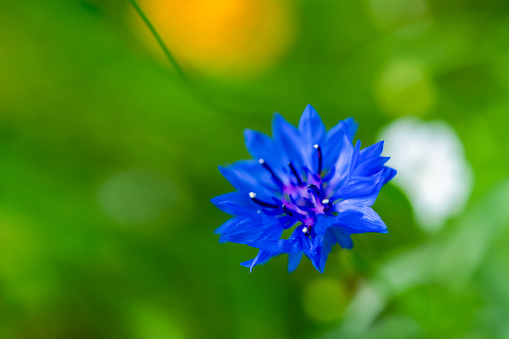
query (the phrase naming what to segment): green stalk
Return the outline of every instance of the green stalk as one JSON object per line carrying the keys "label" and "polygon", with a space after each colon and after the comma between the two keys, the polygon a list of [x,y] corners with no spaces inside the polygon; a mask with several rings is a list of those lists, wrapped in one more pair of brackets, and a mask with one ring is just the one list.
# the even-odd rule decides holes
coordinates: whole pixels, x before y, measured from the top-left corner
{"label": "green stalk", "polygon": [[131,5],[132,5],[138,14],[144,22],[152,34],[163,51],[165,55],[177,73],[180,77],[184,78],[184,74],[181,68],[178,64],[176,60],[167,47],[160,36],[157,32],[152,24],[139,5],[136,0],[130,0]]}

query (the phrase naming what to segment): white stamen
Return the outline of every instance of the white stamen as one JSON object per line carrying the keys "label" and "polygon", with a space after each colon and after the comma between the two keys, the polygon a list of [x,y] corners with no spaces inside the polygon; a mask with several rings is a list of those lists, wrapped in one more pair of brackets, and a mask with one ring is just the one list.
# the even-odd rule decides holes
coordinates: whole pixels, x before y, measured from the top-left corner
{"label": "white stamen", "polygon": [[313,147],[316,149],[320,148],[319,147],[318,143],[317,145],[316,143]]}
{"label": "white stamen", "polygon": [[308,227],[303,227],[302,230],[303,233],[308,233],[309,230]]}
{"label": "white stamen", "polygon": [[261,158],[258,160],[259,164],[264,164],[264,159]]}
{"label": "white stamen", "polygon": [[256,193],[254,192],[250,192],[249,195],[250,198],[252,199],[256,197]]}
{"label": "white stamen", "polygon": [[325,204],[329,204],[330,200],[329,202],[329,199],[323,199],[322,202],[322,204],[327,205]]}

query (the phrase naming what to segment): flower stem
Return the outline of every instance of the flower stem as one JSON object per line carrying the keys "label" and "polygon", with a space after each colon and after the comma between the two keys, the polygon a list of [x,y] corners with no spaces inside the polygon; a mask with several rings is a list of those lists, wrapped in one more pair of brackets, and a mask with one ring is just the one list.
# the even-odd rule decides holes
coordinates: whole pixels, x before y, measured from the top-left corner
{"label": "flower stem", "polygon": [[145,24],[152,34],[163,51],[166,57],[169,61],[177,73],[180,77],[184,78],[184,74],[181,68],[172,54],[169,50],[156,30],[137,2],[136,0],[130,0],[131,5],[132,5]]}

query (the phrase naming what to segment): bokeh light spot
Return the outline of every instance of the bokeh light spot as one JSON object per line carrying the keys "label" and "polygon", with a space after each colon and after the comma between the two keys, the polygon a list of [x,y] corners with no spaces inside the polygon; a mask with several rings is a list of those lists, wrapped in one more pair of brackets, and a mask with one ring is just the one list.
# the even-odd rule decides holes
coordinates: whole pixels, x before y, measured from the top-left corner
{"label": "bokeh light spot", "polygon": [[337,281],[331,278],[325,278],[321,277],[311,282],[304,291],[303,300],[303,305],[304,311],[309,318],[316,322],[321,323],[328,322],[339,319],[346,305],[346,294],[341,284]]}
{"label": "bokeh light spot", "polygon": [[122,224],[138,224],[151,222],[160,215],[176,201],[176,191],[173,184],[167,179],[159,175],[153,173],[142,171],[125,171],[117,174],[105,181],[99,189],[99,200],[100,204],[106,213],[115,221]]}
{"label": "bokeh light spot", "polygon": [[373,21],[377,27],[384,29],[389,29],[421,19],[425,18],[428,14],[428,6],[424,0],[370,0],[369,5]]}
{"label": "bokeh light spot", "polygon": [[[197,0],[181,1],[145,0],[140,2],[149,18],[166,44],[173,52],[184,68],[195,68],[206,73],[232,76],[236,77],[250,75],[269,66],[279,59],[288,49],[291,44],[294,31],[293,16],[293,11],[289,4],[282,0]],[[145,30],[145,41],[154,42],[152,38],[136,16],[132,13],[137,20],[136,27]]]}
{"label": "bokeh light spot", "polygon": [[386,141],[384,153],[391,156],[388,165],[399,169],[394,181],[407,195],[412,205],[416,219],[419,225],[428,230],[438,230],[449,217],[456,215],[463,210],[470,196],[473,184],[473,171],[465,156],[462,141],[451,127],[447,123],[440,121],[424,122],[414,117],[406,117],[395,121],[381,131],[379,138]]}
{"label": "bokeh light spot", "polygon": [[435,92],[434,87],[425,70],[416,63],[405,61],[399,61],[390,65],[383,70],[375,85],[375,94],[380,110],[389,116],[418,115],[423,115],[428,112],[433,105],[435,100]]}

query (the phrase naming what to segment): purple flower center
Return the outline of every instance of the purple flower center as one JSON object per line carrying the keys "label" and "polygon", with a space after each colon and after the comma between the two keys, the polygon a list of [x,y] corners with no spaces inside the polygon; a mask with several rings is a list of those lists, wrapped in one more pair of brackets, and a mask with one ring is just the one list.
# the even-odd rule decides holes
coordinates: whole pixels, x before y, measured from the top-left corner
{"label": "purple flower center", "polygon": [[322,153],[319,145],[313,145],[317,152],[317,174],[313,174],[310,170],[305,167],[299,172],[292,163],[288,163],[289,168],[294,180],[290,179],[287,183],[283,183],[268,164],[263,159],[259,159],[259,163],[270,173],[274,181],[281,190],[279,198],[272,198],[276,204],[263,201],[257,198],[255,192],[250,192],[249,197],[258,205],[269,208],[273,211],[266,211],[270,214],[285,214],[298,220],[304,225],[301,231],[307,235],[311,234],[312,229],[316,223],[318,214],[331,214],[331,210],[332,204],[327,197],[322,185],[322,179],[321,175],[322,169]]}

